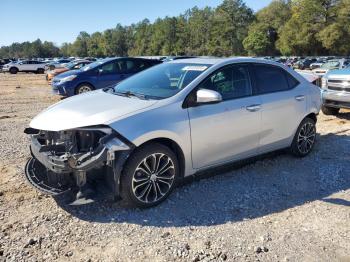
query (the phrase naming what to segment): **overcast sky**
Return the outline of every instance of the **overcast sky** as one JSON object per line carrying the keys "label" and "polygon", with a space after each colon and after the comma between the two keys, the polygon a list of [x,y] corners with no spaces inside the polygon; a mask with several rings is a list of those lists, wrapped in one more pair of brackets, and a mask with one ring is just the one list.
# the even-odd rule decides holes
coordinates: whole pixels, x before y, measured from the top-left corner
{"label": "overcast sky", "polygon": [[[208,6],[215,7],[220,4],[223,0],[101,0],[97,1],[91,0],[61,0],[57,1],[47,0],[0,0],[1,17],[0,38],[0,46],[7,45],[16,42],[32,41],[38,38],[44,41],[52,41],[60,46],[63,42],[73,42],[80,31],[85,31],[91,33],[98,31],[103,31],[109,28],[113,28],[118,23],[125,25],[129,25],[140,21],[147,18],[153,21],[159,17],[172,16],[176,16],[188,9],[196,6],[201,7]],[[246,0],[245,3],[255,11],[269,4],[272,0]]]}

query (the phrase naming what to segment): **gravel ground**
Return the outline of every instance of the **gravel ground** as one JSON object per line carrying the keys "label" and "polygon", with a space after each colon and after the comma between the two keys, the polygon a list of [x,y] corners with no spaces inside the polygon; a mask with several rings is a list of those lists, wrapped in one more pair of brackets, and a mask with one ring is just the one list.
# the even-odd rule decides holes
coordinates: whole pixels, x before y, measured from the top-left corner
{"label": "gravel ground", "polygon": [[51,198],[38,193],[24,182],[23,169],[29,154],[27,137],[22,132],[29,122],[39,111],[60,99],[51,95],[43,75],[27,74],[9,75],[0,73],[0,261],[218,261],[350,261],[350,112],[343,111],[338,117],[319,116],[318,126],[318,142],[313,153],[303,159],[297,159],[283,152],[279,152],[254,162],[214,172],[204,179],[197,179],[176,189],[169,199],[159,206],[148,210],[125,209],[121,204],[104,201],[81,207],[64,206]]}

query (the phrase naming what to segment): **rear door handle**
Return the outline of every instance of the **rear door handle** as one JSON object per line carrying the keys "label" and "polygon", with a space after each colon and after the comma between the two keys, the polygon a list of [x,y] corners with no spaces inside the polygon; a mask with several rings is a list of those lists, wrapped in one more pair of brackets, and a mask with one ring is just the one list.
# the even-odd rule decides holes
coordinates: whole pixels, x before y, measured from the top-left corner
{"label": "rear door handle", "polygon": [[299,95],[294,97],[296,98],[295,99],[298,101],[302,101],[306,98],[305,97],[304,95]]}
{"label": "rear door handle", "polygon": [[255,105],[246,106],[246,110],[250,111],[251,112],[255,112],[260,110],[261,109],[261,105],[259,104],[253,104]]}

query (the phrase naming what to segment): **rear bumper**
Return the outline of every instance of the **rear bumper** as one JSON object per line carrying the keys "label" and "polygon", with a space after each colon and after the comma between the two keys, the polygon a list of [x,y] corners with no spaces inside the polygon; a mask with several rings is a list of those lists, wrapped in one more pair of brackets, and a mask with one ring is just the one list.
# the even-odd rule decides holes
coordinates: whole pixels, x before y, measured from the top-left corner
{"label": "rear bumper", "polygon": [[324,90],[322,91],[322,95],[323,105],[326,106],[340,108],[350,108],[350,94],[349,92],[339,91]]}

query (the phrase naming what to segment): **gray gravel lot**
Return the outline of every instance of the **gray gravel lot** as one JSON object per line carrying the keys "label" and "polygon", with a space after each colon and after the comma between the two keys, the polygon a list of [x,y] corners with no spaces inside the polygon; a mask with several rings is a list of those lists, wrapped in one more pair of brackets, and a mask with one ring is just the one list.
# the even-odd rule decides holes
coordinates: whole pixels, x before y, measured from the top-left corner
{"label": "gray gravel lot", "polygon": [[167,201],[157,207],[146,210],[125,209],[121,204],[104,201],[81,207],[67,206],[35,191],[23,180],[23,169],[29,154],[27,137],[23,133],[31,118],[58,99],[51,95],[43,75],[26,74],[10,75],[0,74],[0,261],[218,261],[350,261],[350,111],[344,111],[337,117],[319,116],[318,126],[318,142],[312,154],[303,159],[297,159],[281,151],[247,163],[219,169],[206,174],[177,188]]}

